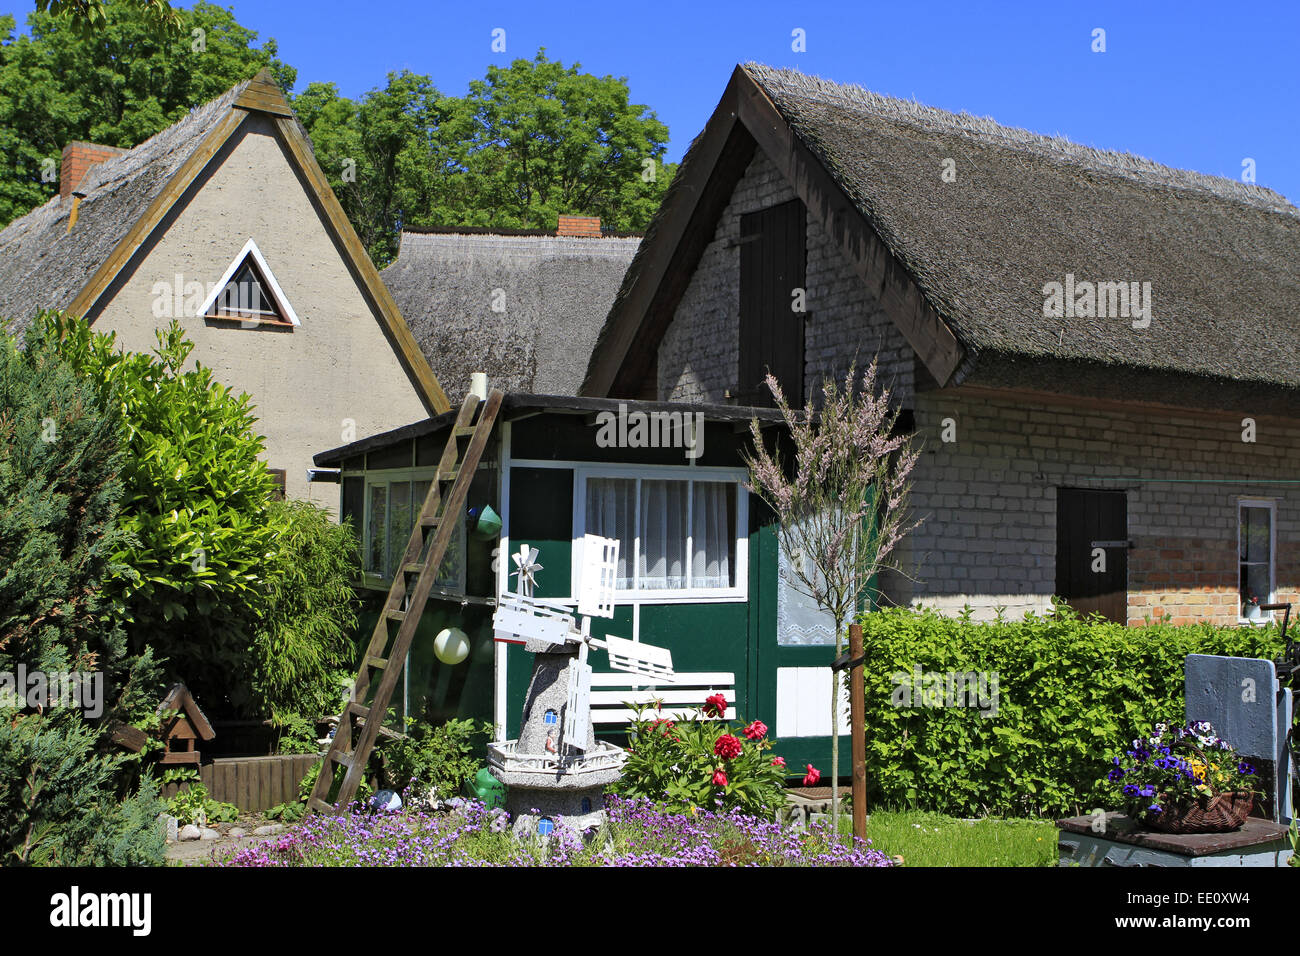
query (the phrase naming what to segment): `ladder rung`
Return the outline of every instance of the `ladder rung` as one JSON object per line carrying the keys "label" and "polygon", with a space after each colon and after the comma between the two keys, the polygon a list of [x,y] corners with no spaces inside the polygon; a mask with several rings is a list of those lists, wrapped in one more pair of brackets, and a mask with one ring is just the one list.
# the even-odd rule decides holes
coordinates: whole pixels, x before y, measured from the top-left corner
{"label": "ladder rung", "polygon": [[376,669],[384,669],[389,661],[385,658],[375,656],[366,656],[365,666]]}
{"label": "ladder rung", "polygon": [[420,525],[423,527],[435,527],[441,523],[443,515],[439,514],[435,514],[433,515],[422,515],[419,520]]}
{"label": "ladder rung", "polygon": [[353,762],[353,754],[346,753],[342,751],[335,751],[329,754],[329,759],[341,765],[350,769]]}
{"label": "ladder rung", "polygon": [[394,609],[390,609],[385,612],[385,617],[390,620],[401,622],[405,619],[406,615],[405,611]]}
{"label": "ladder rung", "polygon": [[346,713],[358,716],[364,718],[368,718],[371,709],[354,701],[347,704]]}
{"label": "ladder rung", "polygon": [[460,437],[472,435],[476,430],[477,426],[473,425],[467,425],[465,426],[455,426],[452,430],[453,435]]}
{"label": "ladder rung", "polygon": [[438,481],[445,482],[455,481],[460,474],[461,468],[458,466],[454,468],[446,470],[440,470],[438,473]]}
{"label": "ladder rung", "polygon": [[310,808],[320,813],[331,814],[334,812],[334,808],[320,799],[312,796],[307,802]]}
{"label": "ladder rung", "polygon": [[424,565],[420,563],[408,563],[403,566],[403,573],[419,574],[424,570]]}

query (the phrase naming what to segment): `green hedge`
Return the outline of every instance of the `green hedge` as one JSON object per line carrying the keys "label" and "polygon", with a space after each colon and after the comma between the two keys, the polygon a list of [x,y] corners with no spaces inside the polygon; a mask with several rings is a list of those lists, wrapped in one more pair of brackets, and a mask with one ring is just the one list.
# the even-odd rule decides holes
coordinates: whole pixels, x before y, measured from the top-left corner
{"label": "green hedge", "polygon": [[[1276,658],[1283,652],[1278,627],[1151,626],[1127,627],[1095,619],[1082,620],[1065,607],[1055,613],[1016,622],[977,623],[932,612],[894,609],[863,615],[866,686],[867,775],[870,801],[892,808],[912,807],[966,816],[990,812],[1008,815],[1063,815],[1108,805],[1107,764],[1123,744],[1159,722],[1183,719],[1184,657],[1190,653]],[[906,692],[915,679],[900,680],[900,673],[914,674],[918,666],[922,673],[986,673],[982,699],[973,683],[956,685],[959,704],[964,690],[971,706],[925,706],[935,701],[914,694],[909,707]],[[935,685],[923,679],[922,689]]]}

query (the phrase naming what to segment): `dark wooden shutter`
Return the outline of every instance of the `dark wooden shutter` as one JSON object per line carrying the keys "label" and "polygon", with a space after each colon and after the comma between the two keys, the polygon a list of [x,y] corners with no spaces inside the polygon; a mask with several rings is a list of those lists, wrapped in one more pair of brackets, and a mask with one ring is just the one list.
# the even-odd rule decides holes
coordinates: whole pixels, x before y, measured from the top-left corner
{"label": "dark wooden shutter", "polygon": [[770,369],[793,406],[803,406],[804,340],[804,314],[792,311],[793,290],[806,288],[806,210],[801,200],[794,200],[740,217],[740,307],[739,376],[735,398],[742,404],[768,406],[775,404],[763,379]]}
{"label": "dark wooden shutter", "polygon": [[[1097,611],[1110,620],[1120,623],[1127,623],[1127,497],[1125,492],[1059,488],[1057,494],[1056,593],[1082,615]],[[1094,547],[1104,547],[1106,562],[1105,572],[1092,571]]]}

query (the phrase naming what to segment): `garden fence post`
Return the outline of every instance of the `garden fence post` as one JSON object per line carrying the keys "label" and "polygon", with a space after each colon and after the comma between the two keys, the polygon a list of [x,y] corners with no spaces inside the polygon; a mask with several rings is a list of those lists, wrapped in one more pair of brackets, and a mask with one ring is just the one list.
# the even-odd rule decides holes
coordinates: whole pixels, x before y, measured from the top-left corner
{"label": "garden fence post", "polygon": [[850,645],[849,657],[858,662],[851,668],[850,681],[850,711],[852,746],[852,788],[853,832],[856,837],[866,840],[865,703],[863,664],[863,632],[860,624],[851,624],[849,630]]}

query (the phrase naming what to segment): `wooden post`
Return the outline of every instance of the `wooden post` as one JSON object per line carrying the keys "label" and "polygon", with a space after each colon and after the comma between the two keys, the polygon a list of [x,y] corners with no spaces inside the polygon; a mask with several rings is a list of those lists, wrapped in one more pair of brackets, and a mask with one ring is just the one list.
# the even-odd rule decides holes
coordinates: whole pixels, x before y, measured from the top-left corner
{"label": "wooden post", "polygon": [[[866,840],[865,696],[863,663],[859,662],[851,669],[850,684],[850,707],[852,750],[852,803],[854,836]],[[852,660],[863,656],[863,634],[861,624],[851,624],[849,630],[849,655]]]}

